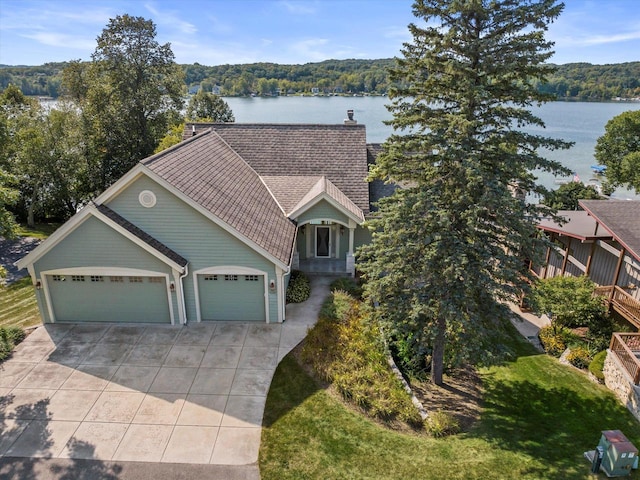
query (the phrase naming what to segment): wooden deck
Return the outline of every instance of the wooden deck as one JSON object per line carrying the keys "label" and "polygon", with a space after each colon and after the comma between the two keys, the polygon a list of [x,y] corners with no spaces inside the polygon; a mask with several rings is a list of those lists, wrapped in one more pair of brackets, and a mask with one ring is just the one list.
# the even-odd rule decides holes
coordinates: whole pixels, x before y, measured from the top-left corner
{"label": "wooden deck", "polygon": [[595,289],[595,294],[602,296],[610,307],[619,314],[636,327],[640,329],[640,302],[626,292],[625,290],[618,286],[602,286]]}

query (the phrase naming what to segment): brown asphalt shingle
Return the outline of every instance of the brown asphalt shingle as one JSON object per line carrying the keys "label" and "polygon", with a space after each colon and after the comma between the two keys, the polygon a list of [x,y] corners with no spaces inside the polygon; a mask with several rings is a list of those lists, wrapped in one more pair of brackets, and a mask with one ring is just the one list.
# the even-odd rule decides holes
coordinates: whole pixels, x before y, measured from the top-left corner
{"label": "brown asphalt shingle", "polygon": [[185,124],[185,137],[191,135],[192,125],[196,126],[196,133],[211,128],[223,138],[235,152],[251,166],[259,175],[267,177],[288,176],[324,176],[366,214],[369,210],[369,194],[366,179],[368,173],[367,158],[366,130],[364,125],[284,124],[256,124],[213,123],[209,124]]}
{"label": "brown asphalt shingle", "polygon": [[200,134],[142,162],[149,169],[228,225],[285,264],[289,263],[296,227],[290,220],[286,218],[277,203],[256,172],[215,132],[209,131]]}
{"label": "brown asphalt shingle", "polygon": [[580,205],[602,225],[617,241],[621,243],[636,260],[640,261],[640,216],[638,212],[640,209],[640,201],[614,200],[580,200]]}

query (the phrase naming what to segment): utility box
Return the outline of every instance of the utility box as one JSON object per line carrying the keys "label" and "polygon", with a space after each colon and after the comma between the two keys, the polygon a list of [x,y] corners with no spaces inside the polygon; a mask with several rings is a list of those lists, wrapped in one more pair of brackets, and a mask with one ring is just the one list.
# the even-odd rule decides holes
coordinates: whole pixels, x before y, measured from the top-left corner
{"label": "utility box", "polygon": [[608,477],[614,477],[630,475],[632,469],[636,463],[638,455],[638,450],[626,437],[620,430],[609,430],[607,431],[602,431],[602,435],[598,447],[602,447],[604,452],[601,464],[602,469]]}

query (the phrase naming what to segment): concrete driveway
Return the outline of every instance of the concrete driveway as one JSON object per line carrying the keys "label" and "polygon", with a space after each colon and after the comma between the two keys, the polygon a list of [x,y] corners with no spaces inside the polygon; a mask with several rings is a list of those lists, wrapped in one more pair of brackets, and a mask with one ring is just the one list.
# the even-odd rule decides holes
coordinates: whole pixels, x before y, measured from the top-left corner
{"label": "concrete driveway", "polygon": [[206,323],[175,326],[104,324],[58,324],[39,327],[18,347],[11,358],[0,365],[0,456],[61,459],[88,459],[109,462],[155,462],[171,464],[255,465],[258,459],[263,411],[272,376],[278,363],[304,336],[317,317],[317,313],[327,292],[328,280],[315,278],[311,299],[302,304],[287,306],[287,321],[283,324],[231,323]]}

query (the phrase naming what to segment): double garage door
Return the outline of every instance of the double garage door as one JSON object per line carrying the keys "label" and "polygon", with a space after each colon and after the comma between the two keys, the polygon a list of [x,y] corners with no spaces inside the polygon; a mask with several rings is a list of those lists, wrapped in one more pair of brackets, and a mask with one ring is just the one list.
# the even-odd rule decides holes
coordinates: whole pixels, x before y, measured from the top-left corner
{"label": "double garage door", "polygon": [[166,276],[119,276],[97,275],[47,275],[47,284],[56,322],[88,322],[171,323],[171,319]]}
{"label": "double garage door", "polygon": [[205,321],[266,321],[265,306],[265,283],[264,275],[222,274],[198,274],[197,277],[201,319]]}

